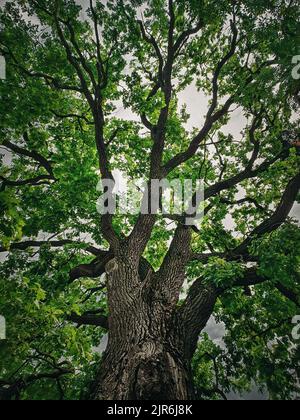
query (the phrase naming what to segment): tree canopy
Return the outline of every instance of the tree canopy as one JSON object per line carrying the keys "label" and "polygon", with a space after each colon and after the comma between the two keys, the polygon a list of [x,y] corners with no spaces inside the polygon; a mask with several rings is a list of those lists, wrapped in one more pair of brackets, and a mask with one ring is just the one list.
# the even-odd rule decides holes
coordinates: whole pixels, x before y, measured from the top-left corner
{"label": "tree canopy", "polygon": [[[292,336],[293,318],[300,313],[300,254],[299,207],[291,214],[295,204],[299,203],[300,165],[299,143],[288,139],[299,139],[299,103],[300,81],[292,76],[295,65],[292,58],[300,54],[300,9],[297,0],[175,0],[119,0],[76,2],[72,0],[20,0],[4,2],[0,10],[0,53],[6,60],[6,80],[0,80],[0,209],[0,314],[6,318],[7,339],[0,342],[0,399],[78,399],[86,397],[101,362],[100,343],[107,333],[109,312],[105,267],[118,243],[126,238],[140,245],[141,256],[147,269],[162,273],[171,265],[185,271],[186,282],[176,306],[185,310],[194,310],[194,296],[199,287],[214,287],[220,292],[212,314],[217,322],[224,323],[226,332],[222,344],[213,342],[207,333],[202,333],[192,363],[197,397],[203,399],[222,399],[231,392],[243,394],[255,386],[273,399],[292,399],[299,395],[300,357],[298,343]],[[203,180],[205,185],[205,214],[200,226],[191,228],[191,253],[179,257],[177,246],[184,220],[178,216],[108,215],[101,218],[96,208],[98,179],[112,178],[116,170],[133,180],[155,178]],[[190,123],[189,109],[184,102],[188,91],[201,98],[204,107],[192,110],[199,120],[197,128]],[[239,115],[240,133],[232,133],[232,119]]]}

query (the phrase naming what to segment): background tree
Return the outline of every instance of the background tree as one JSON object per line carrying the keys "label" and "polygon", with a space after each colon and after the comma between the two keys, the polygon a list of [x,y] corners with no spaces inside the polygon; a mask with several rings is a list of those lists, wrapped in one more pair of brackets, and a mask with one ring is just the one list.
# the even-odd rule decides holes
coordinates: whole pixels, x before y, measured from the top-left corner
{"label": "background tree", "polygon": [[[69,0],[19,0],[2,4],[0,50],[7,62],[7,80],[0,81],[1,103],[1,148],[4,154],[1,165],[1,251],[4,257],[1,266],[0,313],[6,316],[8,339],[0,343],[1,363],[0,399],[162,399],[225,398],[229,391],[244,392],[255,384],[274,398],[294,398],[299,391],[299,350],[291,335],[293,318],[299,311],[299,249],[300,239],[299,226],[289,215],[299,196],[300,176],[297,144],[287,141],[285,134],[299,132],[298,99],[299,81],[292,79],[292,57],[299,54],[299,8],[296,1],[148,0],[88,1],[81,5]],[[169,215],[99,216],[96,210],[98,178],[112,180],[116,168],[134,179],[203,179],[205,183],[205,215],[200,228],[186,225],[186,218]],[[181,105],[181,95],[191,85],[208,99],[207,110],[199,110],[199,127],[189,129],[187,108]],[[218,346],[201,333],[212,315],[226,326],[224,345]],[[240,136],[232,135],[228,127],[236,109],[244,125]],[[106,332],[109,341],[102,357],[95,349]],[[118,118],[117,108],[122,105],[132,117]]]}

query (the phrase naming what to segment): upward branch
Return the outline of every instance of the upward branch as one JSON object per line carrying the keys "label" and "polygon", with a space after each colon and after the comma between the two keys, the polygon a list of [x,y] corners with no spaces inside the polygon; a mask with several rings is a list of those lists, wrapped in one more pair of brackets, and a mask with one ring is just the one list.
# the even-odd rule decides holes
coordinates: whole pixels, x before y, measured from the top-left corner
{"label": "upward branch", "polygon": [[271,217],[266,220],[256,228],[252,232],[246,240],[238,247],[233,252],[238,255],[242,255],[246,253],[253,240],[267,234],[279,229],[281,225],[285,222],[290,213],[298,195],[300,187],[300,173],[298,173],[288,184],[279,204],[276,210]]}
{"label": "upward branch", "polygon": [[[234,101],[234,96],[231,96],[217,112],[216,110],[218,103],[219,80],[222,69],[234,55],[236,50],[238,39],[238,31],[234,19],[231,23],[232,39],[231,38],[230,48],[227,54],[219,62],[214,72],[212,82],[212,102],[207,114],[203,128],[194,138],[186,151],[180,153],[167,162],[164,169],[165,173],[168,174],[177,167],[188,160],[195,155],[201,142],[206,138],[213,125],[225,115],[226,115]],[[201,25],[200,22],[195,30],[200,29]]]}
{"label": "upward branch", "polygon": [[[54,179],[53,169],[52,168],[51,164],[46,158],[36,151],[31,151],[14,144],[7,140],[3,142],[3,146],[20,155],[34,159],[37,162],[48,172],[50,176]],[[29,139],[26,131],[23,136],[25,141],[28,143]]]}
{"label": "upward branch", "polygon": [[[170,105],[172,98],[172,75],[175,58],[174,41],[175,22],[176,18],[174,8],[173,0],[169,0],[169,19],[167,55],[166,61],[164,61],[161,51],[154,37],[146,33],[143,23],[139,21],[140,26],[143,39],[148,43],[152,45],[159,62],[159,66],[158,79],[152,91],[147,99],[148,100],[161,89],[164,96],[164,107],[160,110],[158,119],[155,125],[149,123],[145,114],[142,114],[142,119],[145,125],[150,128],[153,144],[150,157],[150,169],[148,189],[149,198],[151,194],[151,179],[161,179],[163,175],[162,170],[162,166],[163,154],[165,146],[166,133],[166,129],[169,116]],[[136,224],[129,238],[128,243],[130,249],[135,248],[137,257],[141,256],[150,238],[156,219],[156,215],[148,214],[141,214],[138,219]]]}

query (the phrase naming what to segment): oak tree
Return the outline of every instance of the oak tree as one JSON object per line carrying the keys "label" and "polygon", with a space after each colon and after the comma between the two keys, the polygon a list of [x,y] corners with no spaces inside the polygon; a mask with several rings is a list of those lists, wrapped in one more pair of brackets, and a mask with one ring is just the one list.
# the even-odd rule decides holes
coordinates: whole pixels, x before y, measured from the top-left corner
{"label": "oak tree", "polygon": [[[2,260],[0,271],[0,314],[6,318],[7,339],[0,342],[0,399],[125,399],[142,400],[227,399],[229,392],[242,393],[255,386],[273,398],[289,399],[299,395],[299,347],[291,334],[300,303],[300,229],[291,212],[299,198],[300,177],[299,164],[299,79],[295,78],[293,58],[299,54],[300,3],[292,0],[93,0],[77,2],[70,0],[18,0],[2,2],[0,18],[0,52],[6,63],[6,79],[0,81],[1,147],[0,233]],[[98,180],[114,180],[116,170],[134,180],[141,178],[150,186],[153,179],[202,179],[205,184],[205,211],[200,226],[186,224],[186,214],[99,214],[96,209]],[[222,343],[215,343],[204,330],[209,319],[214,319],[225,327]],[[192,124],[185,100],[189,95],[195,99]],[[96,351],[102,338],[102,348],[107,337],[108,342],[104,352]],[[238,122],[240,133],[233,131],[232,121]]]}

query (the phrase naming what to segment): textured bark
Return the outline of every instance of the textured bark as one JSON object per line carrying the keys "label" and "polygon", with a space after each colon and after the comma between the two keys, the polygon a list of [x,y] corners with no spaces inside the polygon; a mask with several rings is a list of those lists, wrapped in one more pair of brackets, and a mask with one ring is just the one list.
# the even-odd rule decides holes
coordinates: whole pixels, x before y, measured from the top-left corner
{"label": "textured bark", "polygon": [[[187,400],[193,398],[193,389],[190,368],[192,353],[187,351],[187,341],[192,337],[182,332],[185,327],[184,311],[178,309],[173,300],[165,296],[157,286],[160,280],[163,284],[163,278],[158,279],[159,273],[154,273],[150,268],[146,277],[142,281],[134,257],[131,261],[127,254],[126,258],[118,257],[110,261],[106,266],[109,309],[110,309],[108,346],[104,355],[99,373],[93,386],[91,398],[109,400]],[[201,313],[197,312],[198,316],[204,319],[197,319],[204,328],[212,310],[212,302],[204,299],[202,303],[208,307]]]}

